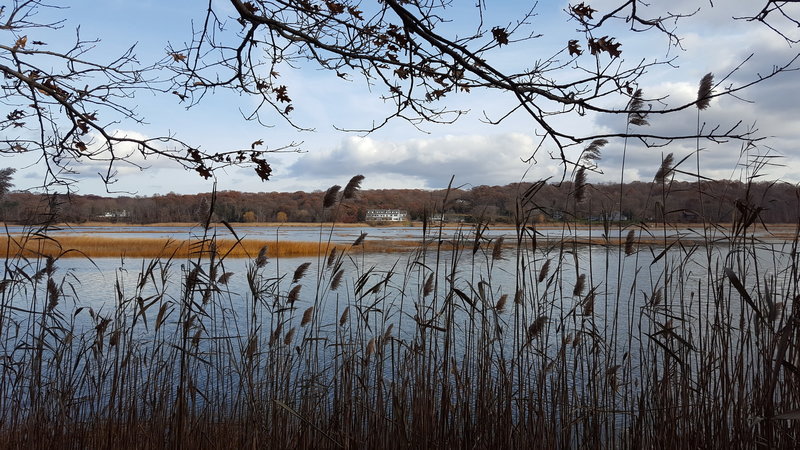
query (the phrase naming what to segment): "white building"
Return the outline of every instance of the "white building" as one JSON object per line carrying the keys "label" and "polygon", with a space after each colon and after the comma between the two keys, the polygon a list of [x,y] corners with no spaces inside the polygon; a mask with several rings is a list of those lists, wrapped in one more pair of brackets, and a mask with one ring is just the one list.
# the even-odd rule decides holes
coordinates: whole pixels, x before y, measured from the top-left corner
{"label": "white building", "polygon": [[402,222],[408,220],[408,214],[406,210],[390,209],[371,209],[366,211],[365,221],[370,222]]}

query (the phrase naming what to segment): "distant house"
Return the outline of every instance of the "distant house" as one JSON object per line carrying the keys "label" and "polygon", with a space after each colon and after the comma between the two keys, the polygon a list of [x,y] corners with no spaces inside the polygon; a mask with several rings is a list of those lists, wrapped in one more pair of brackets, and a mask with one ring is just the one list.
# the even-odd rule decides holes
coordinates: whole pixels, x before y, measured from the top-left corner
{"label": "distant house", "polygon": [[106,212],[102,214],[97,216],[97,218],[106,219],[114,219],[125,218],[129,217],[129,215],[128,211],[124,210],[118,210],[116,211],[106,211]]}
{"label": "distant house", "polygon": [[436,213],[429,216],[429,221],[432,222],[458,223],[462,223],[467,221],[467,214],[454,214],[456,213],[448,214],[444,214]]}
{"label": "distant house", "polygon": [[366,211],[365,220],[367,222],[401,222],[409,220],[407,211],[395,209],[371,209]]}
{"label": "distant house", "polygon": [[593,221],[605,221],[614,222],[627,221],[628,217],[618,211],[615,211],[610,213],[606,212],[599,216],[590,216],[588,220]]}

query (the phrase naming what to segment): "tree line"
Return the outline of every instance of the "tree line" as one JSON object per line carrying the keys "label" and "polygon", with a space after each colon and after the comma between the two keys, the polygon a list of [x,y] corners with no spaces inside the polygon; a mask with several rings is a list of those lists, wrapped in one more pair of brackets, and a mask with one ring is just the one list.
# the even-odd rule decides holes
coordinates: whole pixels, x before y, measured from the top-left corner
{"label": "tree line", "polygon": [[702,221],[727,222],[746,212],[757,212],[760,220],[769,223],[795,223],[800,215],[800,191],[797,185],[786,183],[762,182],[747,183],[725,180],[700,182],[640,182],[586,185],[581,201],[576,201],[576,186],[570,182],[555,184],[514,183],[503,186],[476,186],[468,189],[432,190],[410,189],[381,189],[360,191],[356,197],[331,208],[323,208],[324,192],[267,192],[255,193],[224,191],[213,194],[133,196],[106,197],[94,195],[50,195],[11,191],[0,200],[0,220],[9,223],[39,223],[47,220],[74,223],[93,221],[123,222],[139,224],[174,222],[202,222],[212,210],[212,220],[234,222],[314,222],[335,221],[345,223],[364,222],[367,209],[404,209],[414,221],[444,215],[448,221],[514,223],[518,215],[528,221],[543,222],[565,220],[602,220],[692,222]]}

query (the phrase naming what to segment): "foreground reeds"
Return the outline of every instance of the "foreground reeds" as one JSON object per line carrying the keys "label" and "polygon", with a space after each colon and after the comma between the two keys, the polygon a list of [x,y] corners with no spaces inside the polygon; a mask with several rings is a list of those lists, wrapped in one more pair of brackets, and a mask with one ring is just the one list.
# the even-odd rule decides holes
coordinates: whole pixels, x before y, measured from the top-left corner
{"label": "foreground reeds", "polygon": [[[63,250],[80,244],[62,242],[48,258],[43,250],[50,240],[35,232],[16,238],[17,248],[32,248],[36,253],[9,252],[0,289],[0,447],[257,448],[794,448],[800,435],[800,229],[788,241],[764,243],[755,236],[754,204],[743,202],[741,218],[729,226],[713,225],[676,238],[665,222],[657,231],[640,224],[617,230],[621,239],[608,239],[611,223],[598,224],[588,245],[580,244],[565,227],[562,240],[542,241],[529,217],[537,209],[521,194],[516,239],[489,240],[485,223],[447,237],[442,229],[424,224],[424,237],[415,250],[377,260],[367,256],[368,237],[359,236],[357,245],[332,246],[329,234],[301,259],[275,255],[276,242],[232,245],[207,234],[191,242],[185,255],[172,246],[165,256],[142,262],[128,253],[121,267],[114,269],[105,289],[72,270]],[[244,258],[234,257],[236,247],[247,248]]]}

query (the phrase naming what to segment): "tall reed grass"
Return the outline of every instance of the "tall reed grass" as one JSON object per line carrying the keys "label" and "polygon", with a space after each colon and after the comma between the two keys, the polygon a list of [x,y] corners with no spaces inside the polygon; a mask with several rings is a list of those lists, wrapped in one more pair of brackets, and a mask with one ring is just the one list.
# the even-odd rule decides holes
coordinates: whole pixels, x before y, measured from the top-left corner
{"label": "tall reed grass", "polygon": [[[661,226],[590,224],[590,246],[571,238],[576,223],[563,223],[563,240],[542,241],[532,217],[538,213],[535,183],[519,194],[514,241],[488,238],[489,225],[482,222],[452,234],[426,221],[418,247],[378,266],[364,248],[370,237],[362,235],[353,245],[332,245],[332,228],[321,228],[317,252],[302,262],[269,253],[260,242],[241,258],[224,242],[207,233],[196,237],[185,255],[175,251],[131,266],[133,254],[115,276],[112,296],[100,305],[82,302],[83,282],[70,274],[65,244],[51,255],[41,250],[47,234],[38,230],[5,242],[7,256],[0,291],[0,447],[258,448],[795,448],[800,434],[800,285],[800,222],[789,240],[762,241],[755,234],[758,206],[752,198],[741,199],[734,223],[710,224],[687,235],[676,234],[665,218]],[[328,192],[326,208],[346,207],[357,186]],[[668,170],[654,184],[654,201],[668,202]],[[591,192],[584,179],[581,198]],[[31,243],[35,253],[20,252]]]}

